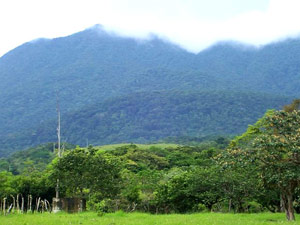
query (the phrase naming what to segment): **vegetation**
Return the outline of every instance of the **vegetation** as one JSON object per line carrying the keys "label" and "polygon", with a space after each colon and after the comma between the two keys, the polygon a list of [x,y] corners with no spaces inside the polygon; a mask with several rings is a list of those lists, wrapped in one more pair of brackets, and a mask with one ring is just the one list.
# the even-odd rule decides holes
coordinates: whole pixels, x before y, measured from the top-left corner
{"label": "vegetation", "polygon": [[[127,142],[142,143],[157,142],[161,140],[186,144],[192,144],[193,140],[187,140],[193,138],[200,141],[208,135],[213,136],[220,135],[224,136],[240,134],[245,130],[248,124],[254,123],[257,119],[263,115],[266,109],[280,108],[288,102],[289,98],[275,96],[241,92],[230,92],[226,91],[214,92],[192,92],[178,91],[164,92],[138,93],[111,99],[85,108],[74,112],[62,115],[62,138],[69,142],[83,146],[88,144],[99,145]],[[56,126],[56,119],[41,124],[34,130],[23,131],[15,136],[7,136],[7,138],[3,138],[2,146],[6,146],[5,150],[0,151],[0,155],[7,155],[12,147],[17,146],[36,145],[42,143],[52,142],[56,140],[56,136],[55,132]]]}
{"label": "vegetation", "polygon": [[[10,225],[35,225],[46,224],[48,225],[65,224],[100,225],[114,224],[119,225],[119,224],[126,225],[138,225],[142,224],[147,225],[161,224],[168,225],[181,225],[185,224],[190,225],[196,225],[200,224],[205,225],[213,225],[215,224],[230,225],[234,224],[239,225],[254,225],[291,224],[285,220],[282,214],[272,214],[268,213],[254,214],[228,214],[212,213],[190,214],[181,214],[159,215],[151,215],[143,213],[134,213],[126,214],[128,213],[119,212],[105,215],[100,217],[95,213],[66,214],[62,213],[54,214],[48,214],[46,213],[42,214],[10,215],[5,217],[1,217],[1,224]],[[300,224],[296,222],[292,224]]]}
{"label": "vegetation", "polygon": [[[279,111],[272,110],[268,112],[242,135],[233,139],[226,148],[228,142],[225,138],[219,137],[214,140],[207,140],[195,146],[181,146],[155,145],[148,148],[132,144],[120,146],[116,145],[114,149],[89,146],[85,148],[66,149],[62,157],[53,159],[48,166],[44,166],[42,170],[36,169],[29,163],[20,163],[21,167],[15,167],[14,171],[15,175],[11,174],[11,163],[21,162],[2,159],[1,163],[3,172],[0,173],[0,198],[8,204],[13,200],[8,197],[17,194],[48,197],[53,193],[56,181],[60,179],[60,195],[66,197],[79,197],[87,199],[88,209],[95,211],[100,215],[117,211],[132,212],[136,211],[157,214],[172,213],[223,212],[253,213],[269,211],[276,212],[286,211],[287,220],[295,220],[294,210],[300,212],[299,185],[300,175],[298,170],[299,158],[299,132],[300,128],[299,101],[295,100],[292,104]],[[30,148],[27,152],[18,153],[14,155],[28,155],[24,162],[34,158],[39,151]],[[54,155],[44,153],[45,159],[39,164],[46,164]],[[46,152],[50,144],[36,148]],[[38,203],[34,203],[34,207],[39,210]]]}
{"label": "vegetation", "polygon": [[[88,210],[97,212],[100,217],[93,221],[112,217],[114,223],[128,217],[131,224],[137,218],[140,223],[147,214],[125,214],[121,212],[139,212],[156,214],[214,212],[227,212],[229,219],[236,216],[229,213],[285,212],[288,220],[295,220],[295,213],[300,213],[299,163],[300,141],[300,128],[299,99],[277,111],[295,95],[300,94],[297,56],[300,48],[299,40],[292,40],[267,46],[261,49],[243,48],[234,44],[221,44],[195,55],[155,38],[142,44],[128,38],[112,37],[96,27],[65,38],[28,43],[3,56],[0,60],[0,110],[0,156],[7,156],[13,150],[50,142],[0,159],[0,200],[3,213],[12,213],[17,198],[17,211],[22,200],[22,211],[27,211],[25,218],[31,218],[29,212],[40,211],[40,202],[45,203],[53,197],[57,181],[61,197],[78,197],[87,199]],[[63,157],[56,157],[55,132],[55,91],[59,92],[60,101],[63,106],[62,130],[63,140],[86,147],[81,147],[63,143]],[[167,220],[176,223],[184,221],[189,224],[198,223],[208,214],[153,216],[160,224]],[[90,146],[123,142],[136,143],[162,142],[148,147],[132,144],[97,147]],[[74,216],[74,220],[82,221],[81,217],[93,215],[87,213]],[[253,123],[245,133],[230,140],[234,135],[241,134],[247,125]],[[4,220],[15,219],[18,215],[8,215]],[[238,216],[248,218],[244,213]],[[269,111],[263,116],[267,109],[276,109]],[[269,214],[260,214],[269,218]],[[164,142],[178,143],[172,145]]]}
{"label": "vegetation", "polygon": [[[135,145],[139,148],[137,149],[141,149],[145,150],[151,148],[157,148],[161,149],[172,148],[180,147],[179,146],[178,144],[173,144],[167,143],[169,144],[163,143],[160,143],[156,144],[133,144]],[[94,148],[98,150],[108,151],[111,150],[115,150],[117,148],[122,147],[128,145],[132,145],[129,143],[124,143],[120,144],[113,144],[107,145],[95,146]]]}
{"label": "vegetation", "polygon": [[120,186],[120,168],[119,163],[116,157],[111,157],[110,155],[99,152],[92,148],[84,149],[76,148],[72,151],[70,151],[65,154],[64,157],[60,158],[53,162],[53,167],[52,176],[56,179],[60,179],[60,187],[64,188],[69,196],[78,196],[82,198],[87,196],[84,195],[84,190],[88,190],[90,195],[90,193],[94,194],[97,192],[101,192],[103,197],[113,196],[117,193]]}
{"label": "vegetation", "polygon": [[284,209],[286,210],[288,220],[294,220],[293,196],[300,180],[300,172],[297,167],[300,165],[300,135],[299,131],[300,117],[299,111],[295,111],[289,112],[275,112],[272,116],[266,117],[266,124],[263,128],[262,134],[257,138],[255,140],[254,147],[259,153],[257,158],[262,176],[265,182],[269,185],[275,185],[280,191]]}
{"label": "vegetation", "polygon": [[[269,95],[275,95],[293,97],[299,95],[299,53],[300,43],[297,39],[269,45],[259,49],[232,43],[221,43],[198,54],[192,54],[176,46],[155,37],[150,41],[139,42],[133,39],[114,36],[97,27],[67,37],[50,40],[44,39],[24,44],[0,58],[0,148],[2,156],[12,152],[54,140],[55,129],[45,129],[55,118],[55,92],[59,92],[63,122],[71,113],[74,120],[76,111],[84,115],[74,122],[74,129],[66,130],[64,135],[65,141],[83,145],[88,138],[93,145],[117,143],[124,141],[146,143],[169,137],[191,136],[197,138],[211,134],[227,133],[232,134],[236,127],[236,134],[243,133],[249,123],[254,123],[269,107],[276,108],[288,102],[279,97],[270,99]],[[180,117],[177,127],[159,127],[166,113],[176,111],[168,123],[175,124],[176,114],[192,106],[194,92],[206,92],[205,99],[217,101],[215,106],[197,96],[198,105],[203,102],[209,108],[191,109],[193,114],[184,114],[188,118],[193,118],[183,123]],[[158,123],[148,129],[149,124],[136,124],[128,112],[130,106],[125,104],[125,118],[118,118],[122,114],[121,101],[139,105],[140,100],[146,100],[143,108],[152,109],[149,113],[145,112],[145,118],[141,117],[144,121],[151,119]],[[223,119],[237,124],[220,127],[223,121],[215,125],[219,115],[208,113],[220,104],[231,112],[240,109],[237,122],[221,110]],[[98,105],[97,110],[99,119],[104,115],[104,124],[114,129],[96,130],[87,122],[91,122],[87,109],[94,109]],[[174,92],[186,92],[188,96],[177,95],[180,107],[176,109],[176,102],[166,99],[160,103],[153,92],[165,93],[169,97]],[[233,95],[230,104],[222,104],[222,93],[217,98],[215,93],[225,90]],[[245,99],[245,91],[256,93],[255,99],[262,99],[257,111],[251,94]],[[129,129],[115,135],[122,125],[134,124]],[[201,130],[192,126],[201,123],[195,119],[208,121],[208,124],[201,124]],[[79,124],[85,135],[75,133]],[[111,118],[105,112],[113,112]],[[183,99],[187,101],[186,105],[182,104]],[[148,104],[149,97],[154,98]],[[153,102],[156,108],[150,108]],[[128,95],[128,102],[123,98]],[[112,104],[116,104],[115,112]],[[257,112],[251,114],[252,109]],[[130,120],[128,124],[124,119]],[[140,137],[135,133],[141,133]]]}
{"label": "vegetation", "polygon": [[246,133],[232,141],[231,145],[227,152],[223,156],[223,166],[234,171],[242,167],[242,174],[247,175],[250,170],[251,174],[247,176],[248,180],[252,177],[258,177],[264,189],[272,188],[277,189],[280,194],[281,202],[282,206],[285,211],[288,220],[294,220],[294,199],[297,194],[297,188],[299,187],[300,175],[298,168],[299,162],[299,153],[300,149],[299,136],[300,127],[299,100],[295,100],[292,104],[284,107],[284,110],[278,111],[270,111],[253,126],[250,126]]}
{"label": "vegetation", "polygon": [[[28,172],[38,171],[40,172],[44,171],[49,163],[55,158],[56,154],[57,144],[53,143],[49,143],[41,145],[36,147],[30,148],[25,151],[20,151],[13,154],[7,158],[0,158],[0,171],[8,171],[14,174],[22,174]],[[69,144],[64,142],[61,149],[67,150],[74,149],[76,145]]]}

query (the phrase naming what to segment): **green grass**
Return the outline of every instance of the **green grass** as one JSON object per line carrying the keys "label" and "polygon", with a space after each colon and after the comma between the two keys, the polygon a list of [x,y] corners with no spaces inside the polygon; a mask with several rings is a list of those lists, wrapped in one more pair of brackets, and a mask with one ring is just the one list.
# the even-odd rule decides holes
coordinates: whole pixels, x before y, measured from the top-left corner
{"label": "green grass", "polygon": [[[135,145],[140,149],[148,149],[152,147],[163,148],[161,149],[170,148],[175,148],[179,146],[180,145],[174,144],[167,144],[162,143],[158,144],[133,144]],[[119,144],[115,144],[99,146],[94,146],[94,148],[101,150],[113,150],[117,148],[117,147],[121,147],[125,145],[130,145],[130,143],[121,143]]]}
{"label": "green grass", "polygon": [[[130,214],[119,212],[112,214],[107,214],[99,218],[96,213],[86,212],[85,213],[75,214],[57,213],[59,214],[50,214],[46,213],[42,214],[32,214],[16,215],[18,214],[4,216],[0,216],[0,224],[3,225],[239,225],[288,224],[300,224],[300,221],[293,222],[287,222],[284,214],[273,214],[269,213],[253,214],[233,214],[211,213],[185,214],[181,215],[177,214],[163,215],[153,215],[141,213],[132,213]],[[300,216],[296,218],[300,220]]]}

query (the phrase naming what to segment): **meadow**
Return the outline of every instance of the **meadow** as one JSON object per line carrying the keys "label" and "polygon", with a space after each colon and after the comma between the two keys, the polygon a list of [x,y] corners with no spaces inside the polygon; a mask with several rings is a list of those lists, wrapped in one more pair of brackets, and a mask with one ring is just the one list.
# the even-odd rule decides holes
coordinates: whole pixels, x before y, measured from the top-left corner
{"label": "meadow", "polygon": [[[134,143],[134,145],[135,145],[140,149],[147,150],[145,149],[158,148],[164,149],[169,148],[175,148],[179,146],[178,144],[174,144],[168,143],[169,144],[164,143],[148,144],[140,144]],[[118,144],[113,144],[107,145],[95,146],[94,148],[98,150],[108,151],[113,150],[114,150],[119,147],[122,147],[127,145],[131,145],[133,143],[122,143]]]}
{"label": "meadow", "polygon": [[13,214],[0,217],[0,224],[3,225],[201,225],[256,225],[279,224],[300,224],[299,217],[296,217],[296,222],[287,222],[284,214],[276,213],[240,214],[209,213],[185,214],[154,215],[142,213],[125,213],[120,211],[112,214],[106,214],[103,216],[99,216],[95,213],[91,212],[87,212],[76,214],[68,214],[64,213],[50,214],[46,213],[40,214]]}

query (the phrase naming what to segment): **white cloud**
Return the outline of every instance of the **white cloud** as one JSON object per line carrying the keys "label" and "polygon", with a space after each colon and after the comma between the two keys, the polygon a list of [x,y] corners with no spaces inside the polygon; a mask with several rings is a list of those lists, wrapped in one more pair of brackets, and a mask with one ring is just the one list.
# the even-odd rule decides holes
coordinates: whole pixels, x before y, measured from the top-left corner
{"label": "white cloud", "polygon": [[300,31],[300,0],[259,0],[175,0],[71,0],[25,0],[2,0],[0,4],[0,55],[17,46],[27,41],[41,37],[46,37],[50,38],[68,35],[86,28],[98,23],[104,25],[106,29],[114,31],[123,35],[138,37],[145,37],[150,33],[155,33],[176,43],[191,51],[197,52],[218,41],[225,40],[235,40],[252,44],[259,45],[290,36],[297,36]]}
{"label": "white cloud", "polygon": [[300,26],[298,22],[296,22],[300,20],[300,16],[299,12],[300,8],[300,1],[296,0],[271,0],[269,6],[267,10],[263,12],[262,11],[250,12],[240,15],[227,21],[223,26],[229,28],[229,31],[226,38],[231,39],[235,39],[246,42],[259,45],[260,44],[265,44],[269,42],[290,36],[295,36],[299,34],[300,30]]}
{"label": "white cloud", "polygon": [[[105,23],[109,29],[119,32],[124,35],[135,36],[141,37],[146,36],[149,32],[153,32],[165,37],[172,41],[193,52],[197,52],[216,42],[224,40],[234,40],[255,45],[261,45],[284,38],[299,35],[300,31],[300,24],[297,22],[300,21],[300,0],[270,0],[268,6],[265,10],[253,10],[225,17],[220,17],[208,18],[196,13],[202,4],[192,4],[187,6],[186,4],[179,4],[183,1],[172,1],[174,5],[170,6],[170,1],[164,1],[165,4],[160,5],[161,9],[154,13],[157,4],[147,6],[148,10],[143,12],[143,16],[136,12],[142,12],[134,9],[130,12],[121,10],[117,12],[123,20],[122,21],[110,19]],[[170,10],[171,12],[165,10]]]}

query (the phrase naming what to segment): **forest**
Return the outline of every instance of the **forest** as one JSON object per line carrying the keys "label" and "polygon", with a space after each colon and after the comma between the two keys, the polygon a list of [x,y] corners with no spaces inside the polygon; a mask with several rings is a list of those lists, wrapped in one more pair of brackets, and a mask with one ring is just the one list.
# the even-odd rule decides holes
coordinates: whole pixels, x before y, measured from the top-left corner
{"label": "forest", "polygon": [[[298,167],[300,162],[300,112],[299,108],[300,100],[294,100],[291,105],[286,105],[283,110],[270,110],[254,124],[249,126],[246,132],[233,138],[219,137],[204,138],[195,146],[180,145],[176,146],[164,145],[143,147],[133,144],[121,145],[111,149],[105,149],[90,145],[85,148],[68,144],[63,145],[64,152],[62,157],[56,157],[57,144],[51,143],[15,153],[8,158],[2,158],[0,162],[0,196],[3,207],[3,201],[12,206],[13,196],[20,194],[26,199],[28,195],[35,199],[39,198],[51,200],[55,195],[56,180],[60,181],[60,197],[78,197],[86,199],[88,210],[95,211],[100,215],[121,210],[128,212],[136,211],[157,214],[204,212],[245,212],[252,213],[269,211],[274,212],[285,212],[287,220],[295,220],[295,213],[300,213],[300,192],[299,185],[300,175]],[[32,211],[37,203],[33,201]]]}
{"label": "forest", "polygon": [[[122,142],[147,143],[155,142],[169,138],[179,138],[183,137],[200,138],[210,135],[239,135],[247,129],[248,124],[252,124],[269,109],[279,109],[300,94],[299,71],[299,61],[300,43],[299,39],[291,39],[269,44],[259,48],[234,42],[221,42],[197,54],[189,52],[174,44],[155,36],[146,41],[139,41],[133,38],[113,35],[105,31],[100,25],[65,37],[50,39],[42,39],[26,43],[12,50],[0,58],[0,157],[7,156],[13,152],[56,140],[55,128],[56,120],[56,93],[58,93],[61,105],[63,127],[62,134],[64,141],[85,146],[87,141],[93,145],[114,144]],[[137,111],[137,119],[133,116]]]}
{"label": "forest", "polygon": [[[246,129],[248,124],[254,123],[257,119],[263,115],[266,109],[278,109],[290,101],[291,97],[286,97],[267,95],[263,95],[256,93],[220,91],[210,92],[198,91],[194,92],[184,91],[163,91],[159,92],[143,92],[110,99],[73,112],[62,114],[62,140],[82,146],[86,146],[87,142],[94,145],[101,145],[121,143],[150,143],[163,142],[168,139],[176,143],[176,139],[188,138],[193,139],[200,139],[209,136],[216,136],[221,135],[226,137],[240,134]],[[0,153],[0,157],[10,155],[13,149],[22,149],[22,146],[35,146],[39,143],[44,143],[51,142],[56,139],[56,118],[41,124],[35,129],[20,130],[17,134],[8,136],[0,141],[1,145],[4,149]]]}

